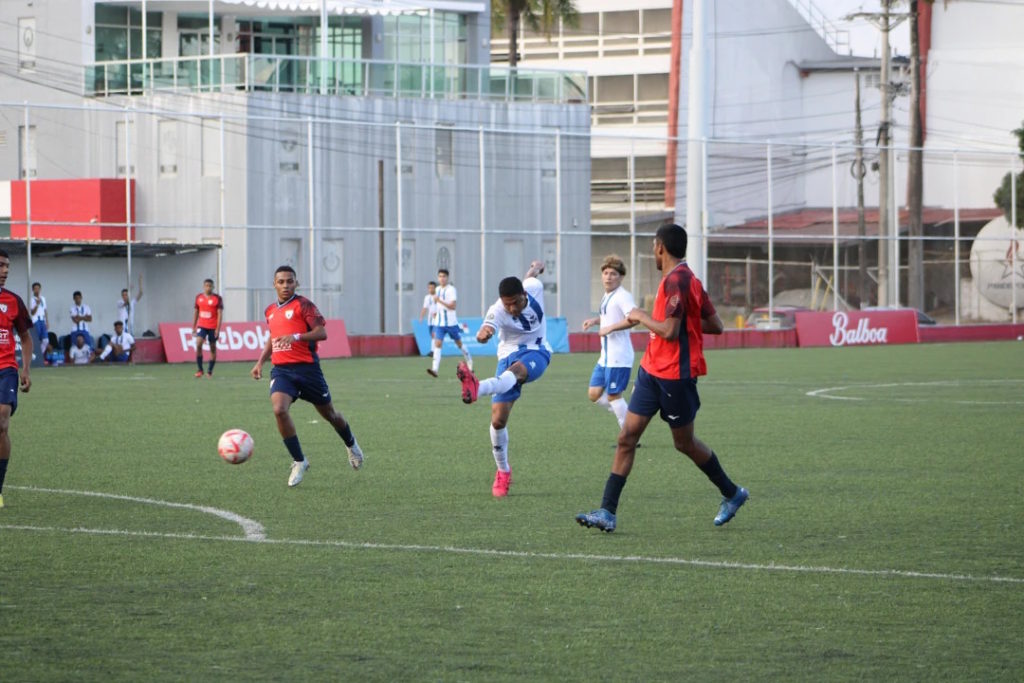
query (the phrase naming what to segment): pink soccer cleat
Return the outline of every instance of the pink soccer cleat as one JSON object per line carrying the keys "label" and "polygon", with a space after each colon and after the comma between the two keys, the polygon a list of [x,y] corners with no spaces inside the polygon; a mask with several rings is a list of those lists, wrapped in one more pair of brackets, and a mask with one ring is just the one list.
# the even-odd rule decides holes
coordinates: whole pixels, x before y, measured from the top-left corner
{"label": "pink soccer cleat", "polygon": [[462,399],[464,403],[470,404],[476,401],[478,396],[479,382],[465,361],[458,363],[457,370],[457,376],[462,384]]}
{"label": "pink soccer cleat", "polygon": [[506,472],[499,470],[496,473],[492,488],[492,493],[494,497],[503,497],[507,496],[510,485],[512,482],[511,475],[511,471]]}

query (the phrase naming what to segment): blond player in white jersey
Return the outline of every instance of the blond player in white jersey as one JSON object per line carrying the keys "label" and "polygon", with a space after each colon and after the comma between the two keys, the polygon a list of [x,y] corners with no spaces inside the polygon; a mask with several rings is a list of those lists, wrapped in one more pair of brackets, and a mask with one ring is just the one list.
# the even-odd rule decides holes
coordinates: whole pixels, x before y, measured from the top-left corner
{"label": "blond player in white jersey", "polygon": [[433,349],[432,366],[426,370],[428,374],[436,378],[440,367],[443,340],[446,335],[450,337],[461,352],[468,367],[472,369],[473,363],[470,353],[463,345],[461,339],[461,333],[456,312],[457,300],[456,288],[449,283],[449,271],[445,269],[438,269],[438,286],[432,298],[437,307],[437,321],[434,325],[433,332]]}
{"label": "blond player in white jersey", "polygon": [[622,395],[629,384],[634,358],[634,352],[630,337],[630,330],[637,324],[627,319],[628,313],[636,307],[632,294],[621,285],[626,269],[622,259],[613,254],[604,258],[601,267],[601,277],[605,292],[601,302],[600,315],[585,320],[582,325],[583,332],[598,324],[601,341],[601,353],[591,377],[588,395],[591,401],[608,408],[615,416],[621,429],[624,424],[628,406]]}
{"label": "blond player in white jersey", "polygon": [[459,363],[456,373],[462,384],[462,398],[465,403],[472,403],[481,395],[492,395],[490,434],[493,454],[497,469],[491,492],[496,497],[506,497],[511,481],[511,471],[508,460],[508,435],[506,426],[514,403],[520,396],[522,386],[539,378],[550,363],[551,348],[547,341],[543,302],[543,283],[535,277],[543,272],[543,261],[533,261],[522,281],[515,277],[504,278],[499,284],[499,299],[490,307],[476,336],[478,342],[485,343],[497,332],[499,340],[497,369],[494,377],[479,382],[465,362]]}

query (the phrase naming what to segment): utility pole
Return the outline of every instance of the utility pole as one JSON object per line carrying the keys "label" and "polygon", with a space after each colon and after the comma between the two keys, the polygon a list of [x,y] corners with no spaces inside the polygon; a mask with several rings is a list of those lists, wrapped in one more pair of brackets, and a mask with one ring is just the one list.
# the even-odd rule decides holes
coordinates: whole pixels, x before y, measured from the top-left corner
{"label": "utility pole", "polygon": [[923,191],[923,130],[920,106],[921,80],[920,67],[920,53],[918,29],[918,8],[919,0],[910,0],[910,62],[911,78],[910,101],[910,147],[908,163],[907,198],[909,216],[908,221],[908,274],[907,303],[909,307],[923,310],[925,306],[924,288],[924,253],[922,215]]}
{"label": "utility pole", "polygon": [[890,83],[891,74],[889,32],[906,18],[907,14],[892,14],[891,5],[894,0],[882,0],[883,11],[879,13],[858,13],[850,15],[846,19],[864,18],[874,24],[881,31],[881,60],[880,87],[882,102],[882,111],[876,143],[879,148],[879,169],[880,173],[879,194],[878,298],[878,306],[899,305],[889,300],[890,292],[896,292],[894,273],[898,278],[898,263],[893,263],[890,270],[891,240],[896,237],[892,234],[892,219],[889,209],[892,180],[890,170],[892,101],[893,89]]}
{"label": "utility pole", "polygon": [[859,298],[862,306],[870,305],[868,290],[866,257],[867,253],[865,212],[864,207],[864,177],[866,173],[863,158],[863,134],[861,104],[861,82],[859,70],[854,68],[855,84],[855,134],[856,156],[854,171],[857,182],[858,234],[858,258]]}

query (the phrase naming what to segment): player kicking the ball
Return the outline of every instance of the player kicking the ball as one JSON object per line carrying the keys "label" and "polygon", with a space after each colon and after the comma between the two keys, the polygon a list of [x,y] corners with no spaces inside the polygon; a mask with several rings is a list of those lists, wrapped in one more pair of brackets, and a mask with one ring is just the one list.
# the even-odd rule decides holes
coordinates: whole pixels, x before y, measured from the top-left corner
{"label": "player kicking the ball", "polygon": [[511,471],[508,461],[508,440],[507,423],[515,401],[520,397],[522,385],[537,380],[545,371],[550,361],[551,349],[546,340],[546,324],[543,305],[543,283],[535,277],[543,272],[543,261],[533,261],[522,281],[515,277],[504,278],[499,284],[499,300],[490,307],[476,336],[477,342],[486,343],[497,331],[499,340],[497,356],[498,363],[495,377],[478,382],[467,362],[459,362],[456,373],[462,384],[462,397],[465,404],[473,403],[481,395],[492,395],[490,435],[497,470],[492,487],[494,497],[506,497],[511,483]]}
{"label": "player kicking the ball", "polygon": [[268,358],[272,361],[270,397],[279,432],[293,460],[288,485],[293,487],[299,484],[310,465],[301,448],[294,423],[289,413],[291,405],[296,399],[301,398],[313,404],[319,414],[332,425],[346,445],[350,465],[358,470],[363,462],[363,454],[346,420],[333,406],[329,389],[322,372],[316,352],[318,342],[328,339],[324,319],[313,302],[295,293],[298,283],[293,268],[287,265],[278,267],[274,275],[274,286],[278,298],[277,302],[267,307],[265,314],[270,333],[266,346],[250,373],[256,381],[262,378],[262,367]]}
{"label": "player kicking the ball", "polygon": [[687,235],[684,229],[674,223],[659,227],[654,240],[654,255],[657,268],[664,274],[655,299],[653,316],[640,309],[633,309],[626,319],[650,329],[650,341],[642,360],[624,424],[620,432],[616,452],[600,508],[591,512],[578,514],[575,519],[581,526],[594,527],[610,533],[616,528],[616,513],[620,495],[633,464],[638,439],[657,412],[669,425],[676,449],[688,456],[716,486],[723,496],[714,524],[718,526],[729,522],[748,498],[747,490],[734,484],[723,470],[714,452],[694,435],[694,422],[700,403],[697,391],[697,377],[706,374],[706,364],[702,351],[704,333],[721,334],[724,327],[701,283],[686,264]]}

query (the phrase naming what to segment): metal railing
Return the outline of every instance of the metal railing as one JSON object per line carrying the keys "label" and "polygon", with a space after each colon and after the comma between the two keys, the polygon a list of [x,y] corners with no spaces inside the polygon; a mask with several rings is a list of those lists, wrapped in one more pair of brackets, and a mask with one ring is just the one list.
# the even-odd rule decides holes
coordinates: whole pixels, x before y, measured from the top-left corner
{"label": "metal railing", "polygon": [[86,96],[132,95],[159,92],[216,92],[234,90],[253,92],[261,91],[344,96],[480,100],[541,103],[586,103],[588,98],[586,75],[582,72],[515,68],[505,66],[420,63],[358,59],[325,59],[303,56],[238,53],[225,55],[180,57],[165,59],[140,59],[97,62],[86,67],[84,89]]}

